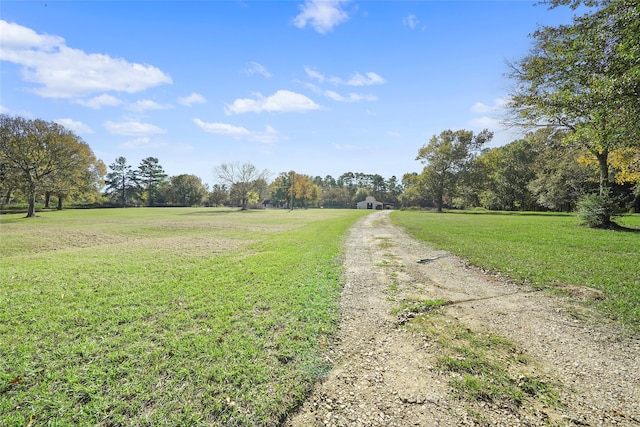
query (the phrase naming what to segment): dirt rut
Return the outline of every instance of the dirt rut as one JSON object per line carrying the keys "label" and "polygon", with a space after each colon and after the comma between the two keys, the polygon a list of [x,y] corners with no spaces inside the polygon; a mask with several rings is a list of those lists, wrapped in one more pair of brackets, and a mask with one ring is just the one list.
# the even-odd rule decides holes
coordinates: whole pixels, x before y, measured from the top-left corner
{"label": "dirt rut", "polygon": [[[391,223],[388,211],[380,211],[363,218],[350,230],[345,249],[345,284],[341,301],[342,316],[335,342],[326,355],[335,365],[300,409],[285,422],[285,426],[458,426],[464,425],[521,426],[553,425],[572,426],[640,426],[640,339],[622,334],[617,325],[607,322],[574,299],[556,296],[524,286],[517,285],[466,266],[463,260],[413,239]],[[452,393],[449,374],[436,368],[440,348],[430,337],[404,326],[405,320],[392,313],[402,299],[446,299],[450,303],[442,309],[450,322],[459,322],[466,328],[479,333],[490,332],[508,339],[534,361],[536,374],[547,381],[559,384],[561,406],[529,405],[516,406],[463,399]],[[598,294],[586,292],[586,299]]]}

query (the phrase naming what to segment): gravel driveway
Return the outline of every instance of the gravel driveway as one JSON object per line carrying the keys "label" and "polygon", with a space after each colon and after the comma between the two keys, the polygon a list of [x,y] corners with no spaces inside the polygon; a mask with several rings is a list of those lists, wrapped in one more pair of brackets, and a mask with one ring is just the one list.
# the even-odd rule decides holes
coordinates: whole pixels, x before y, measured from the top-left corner
{"label": "gravel driveway", "polygon": [[[513,283],[466,266],[462,260],[413,239],[391,224],[388,211],[379,211],[365,217],[351,229],[345,244],[345,283],[341,303],[342,316],[335,343],[326,355],[335,365],[297,413],[285,422],[284,426],[452,426],[475,425],[508,426],[560,425],[565,426],[640,426],[640,339],[622,334],[616,325],[605,320],[580,303],[579,299],[598,297],[596,292],[577,292],[574,298],[560,297]],[[392,312],[400,301],[411,298],[444,299],[452,303],[442,309],[449,322],[459,322],[471,331],[496,334],[509,340],[535,362],[535,371],[540,378],[560,384],[560,400],[563,406],[525,405],[515,408],[489,402],[463,399],[452,393],[449,374],[434,367],[440,348],[429,336],[406,326],[402,318]]]}

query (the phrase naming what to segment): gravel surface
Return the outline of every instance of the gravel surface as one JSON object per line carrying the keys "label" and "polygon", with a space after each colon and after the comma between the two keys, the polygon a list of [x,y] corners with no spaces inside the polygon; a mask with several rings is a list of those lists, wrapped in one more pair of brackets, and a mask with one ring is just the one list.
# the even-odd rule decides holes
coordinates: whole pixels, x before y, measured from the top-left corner
{"label": "gravel surface", "polygon": [[[380,211],[367,216],[351,229],[345,245],[345,285],[341,302],[342,317],[334,344],[326,356],[336,364],[298,411],[285,421],[284,426],[454,426],[480,425],[501,426],[640,426],[640,339],[622,333],[616,325],[603,319],[580,303],[580,299],[599,297],[598,292],[576,288],[573,298],[555,296],[490,275],[466,266],[463,260],[413,239],[391,224],[388,211]],[[449,374],[434,368],[440,348],[435,341],[403,324],[408,319],[391,312],[405,298],[444,299],[453,303],[442,309],[451,322],[459,322],[474,332],[490,332],[508,339],[535,362],[536,376],[559,384],[561,407],[534,404],[517,407],[501,403],[465,400],[452,393]]]}

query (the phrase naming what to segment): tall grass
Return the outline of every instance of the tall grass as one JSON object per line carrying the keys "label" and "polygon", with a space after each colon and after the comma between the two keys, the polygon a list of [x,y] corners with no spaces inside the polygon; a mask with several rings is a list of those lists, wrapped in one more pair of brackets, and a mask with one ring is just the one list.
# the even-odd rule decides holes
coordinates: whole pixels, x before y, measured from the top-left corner
{"label": "tall grass", "polygon": [[636,330],[640,330],[640,215],[628,216],[621,219],[621,224],[636,231],[618,231],[594,229],[578,226],[578,219],[571,215],[543,214],[451,212],[442,214],[427,212],[393,212],[392,220],[414,236],[469,260],[473,264],[490,270],[504,273],[518,281],[545,287],[572,285],[587,286],[604,291],[605,299],[596,303],[610,316]]}
{"label": "tall grass", "polygon": [[312,386],[330,366],[322,351],[337,323],[340,286],[340,246],[345,231],[366,212],[353,210],[275,211],[238,212],[210,209],[141,209],[56,211],[32,220],[10,215],[0,217],[2,242],[0,246],[2,285],[0,289],[0,426],[45,425],[70,426],[81,425],[181,425],[275,425],[305,398]]}

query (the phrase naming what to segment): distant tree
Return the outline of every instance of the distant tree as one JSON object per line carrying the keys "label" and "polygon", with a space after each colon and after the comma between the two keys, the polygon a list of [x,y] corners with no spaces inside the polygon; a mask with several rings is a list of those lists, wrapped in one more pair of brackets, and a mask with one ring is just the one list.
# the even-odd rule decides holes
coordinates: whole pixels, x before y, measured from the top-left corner
{"label": "distant tree", "polygon": [[291,176],[288,172],[281,172],[273,181],[269,186],[269,196],[271,200],[271,204],[276,207],[280,207],[289,206],[290,200]]}
{"label": "distant tree", "polygon": [[430,201],[430,197],[428,193],[426,184],[424,181],[425,178],[423,174],[411,173],[407,173],[403,175],[402,182],[404,189],[403,193],[399,196],[399,200],[403,208],[414,207],[424,207],[433,206]]}
{"label": "distant tree", "polygon": [[28,208],[27,217],[36,217],[35,206],[36,196],[49,188],[57,186],[61,189],[66,186],[67,189],[74,184],[73,174],[77,178],[81,177],[84,168],[89,166],[86,161],[90,156],[93,160],[88,163],[95,163],[95,158],[89,147],[76,135],[59,124],[38,119],[34,120],[29,120],[19,117],[12,117],[2,114],[0,118],[0,161],[3,165],[4,171],[12,185],[18,186],[28,198]]}
{"label": "distant tree", "polygon": [[196,206],[201,205],[207,196],[208,193],[206,188],[198,176],[187,174],[183,174],[170,177],[170,198],[169,200],[172,204],[180,206]]}
{"label": "distant tree", "polygon": [[462,173],[468,169],[471,163],[484,144],[492,139],[493,133],[485,129],[476,136],[472,131],[464,130],[453,131],[449,130],[444,131],[439,135],[434,135],[427,145],[420,148],[416,159],[426,165],[422,173],[422,177],[419,183],[424,186],[423,190],[428,194],[440,213],[444,203],[445,196],[451,196],[456,184]]}
{"label": "distant tree", "polygon": [[369,182],[372,194],[377,200],[383,200],[387,191],[387,184],[385,180],[380,174],[374,174],[370,176]]}
{"label": "distant tree", "polygon": [[223,206],[229,199],[229,194],[224,185],[215,184],[209,194],[208,201],[211,206]]}
{"label": "distant tree", "polygon": [[351,207],[351,196],[349,192],[346,188],[330,187],[326,188],[322,191],[321,204],[326,207],[333,208],[347,208]]}
{"label": "distant tree", "polygon": [[483,152],[475,161],[483,163],[486,174],[481,202],[487,208],[505,210],[535,210],[535,200],[528,186],[531,181],[535,178],[537,159],[542,147],[540,144],[536,144],[535,140],[525,138],[514,141],[506,145]]}
{"label": "distant tree", "polygon": [[336,180],[330,175],[326,175],[323,180],[322,187],[325,188],[332,188],[337,186]]}
{"label": "distant tree", "polygon": [[105,193],[118,205],[124,207],[129,205],[138,194],[140,187],[138,181],[138,176],[137,171],[132,168],[127,162],[126,157],[120,156],[115,159],[115,161],[108,166],[111,171],[107,174],[105,179],[106,189]]}
{"label": "distant tree", "polygon": [[259,171],[255,166],[250,163],[242,163],[235,162],[233,163],[224,163],[214,169],[215,173],[221,184],[228,185],[233,193],[237,195],[240,200],[241,209],[246,210],[249,204],[250,194],[257,194],[257,186],[267,179],[269,174],[268,170]]}
{"label": "distant tree", "polygon": [[294,205],[301,207],[317,206],[320,200],[321,192],[322,192],[320,187],[314,183],[313,179],[309,176],[291,171],[289,174],[292,184],[289,189],[289,195],[292,198]]}
{"label": "distant tree", "polygon": [[167,176],[157,158],[153,157],[147,157],[141,161],[137,172],[138,182],[143,192],[145,201],[147,206],[156,206],[161,193],[160,191],[162,186],[167,180]]}
{"label": "distant tree", "polygon": [[352,195],[354,194],[357,188],[355,176],[354,172],[346,172],[339,176],[336,182],[338,187],[347,188]]}

